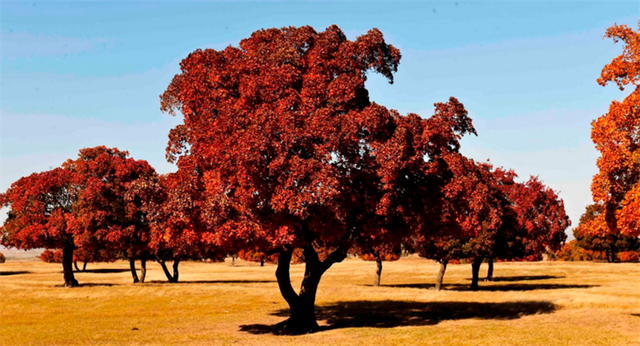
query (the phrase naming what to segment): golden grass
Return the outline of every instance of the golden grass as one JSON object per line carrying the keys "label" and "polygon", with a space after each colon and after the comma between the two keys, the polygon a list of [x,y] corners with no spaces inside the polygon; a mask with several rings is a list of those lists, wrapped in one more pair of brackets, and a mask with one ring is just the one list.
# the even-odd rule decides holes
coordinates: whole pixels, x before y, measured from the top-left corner
{"label": "golden grass", "polygon": [[[279,294],[272,264],[264,266],[240,261],[213,264],[189,262],[180,264],[182,283],[168,284],[159,266],[149,262],[148,283],[132,285],[127,263],[89,264],[87,269],[103,271],[76,274],[83,287],[71,289],[62,288],[61,265],[30,261],[10,261],[0,265],[0,345],[327,345],[411,345],[418,344],[441,345],[640,345],[640,266],[636,264],[617,264],[574,262],[496,263],[496,282],[481,282],[481,292],[468,291],[470,265],[449,265],[443,292],[431,289],[438,269],[435,263],[411,256],[396,262],[385,262],[381,287],[371,287],[375,263],[349,259],[331,268],[322,279],[317,300],[319,321],[325,330],[313,334],[298,336],[272,335],[272,325],[285,319],[287,306]],[[304,267],[297,264],[291,268],[294,285],[299,286]]]}

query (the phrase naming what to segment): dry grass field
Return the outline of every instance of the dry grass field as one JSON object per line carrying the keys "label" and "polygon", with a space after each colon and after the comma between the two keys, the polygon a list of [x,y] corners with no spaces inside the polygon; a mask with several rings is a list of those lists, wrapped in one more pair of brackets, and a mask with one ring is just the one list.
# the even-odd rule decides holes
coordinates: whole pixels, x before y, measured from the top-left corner
{"label": "dry grass field", "polygon": [[[147,284],[132,285],[127,263],[89,264],[89,272],[76,274],[83,287],[71,289],[62,288],[61,265],[34,261],[8,261],[0,266],[0,345],[351,345],[629,345],[640,345],[640,265],[576,262],[496,263],[496,282],[481,282],[481,292],[468,291],[471,265],[450,265],[445,278],[444,290],[439,292],[432,289],[438,268],[435,263],[411,256],[397,262],[385,263],[381,287],[371,287],[375,263],[351,258],[331,268],[322,279],[317,300],[317,315],[323,330],[313,334],[298,336],[274,336],[272,326],[286,318],[286,305],[277,288],[274,265],[265,266],[239,261],[213,264],[190,262],[181,264],[181,283],[167,284],[158,264],[150,263]],[[292,276],[298,286],[303,272],[303,265],[294,265]]]}

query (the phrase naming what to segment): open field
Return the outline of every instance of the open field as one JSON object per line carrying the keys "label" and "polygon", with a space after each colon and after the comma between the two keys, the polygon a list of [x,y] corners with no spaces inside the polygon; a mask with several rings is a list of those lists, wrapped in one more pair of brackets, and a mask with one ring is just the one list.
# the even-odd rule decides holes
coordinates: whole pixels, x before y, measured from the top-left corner
{"label": "open field", "polygon": [[[385,262],[381,287],[371,287],[375,263],[349,259],[331,268],[321,280],[317,302],[317,316],[324,330],[311,335],[293,336],[273,336],[271,326],[285,319],[287,306],[278,291],[273,265],[261,266],[241,261],[212,264],[191,262],[181,263],[181,284],[168,284],[158,264],[149,263],[148,283],[133,286],[127,263],[89,264],[89,272],[76,274],[82,288],[62,289],[61,265],[30,261],[10,261],[0,265],[0,345],[201,345],[293,345],[298,344],[321,345],[406,345],[419,344],[442,345],[640,345],[640,265],[575,262],[496,263],[496,282],[481,282],[481,292],[468,291],[471,265],[449,265],[443,291],[437,292],[432,289],[438,268],[435,263],[411,256],[396,262]],[[291,278],[299,285],[304,265],[294,265]]]}

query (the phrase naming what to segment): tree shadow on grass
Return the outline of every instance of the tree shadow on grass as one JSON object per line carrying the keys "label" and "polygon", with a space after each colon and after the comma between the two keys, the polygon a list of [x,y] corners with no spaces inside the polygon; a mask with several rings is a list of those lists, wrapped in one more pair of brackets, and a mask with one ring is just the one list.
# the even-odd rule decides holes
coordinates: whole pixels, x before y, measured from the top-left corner
{"label": "tree shadow on grass", "polygon": [[[105,287],[120,286],[119,284],[109,283],[81,283],[77,286],[75,286],[75,288],[88,287]],[[64,284],[57,284],[59,285],[54,285],[54,287],[65,287]]]}
{"label": "tree shadow on grass", "polygon": [[[512,284],[494,285],[480,284],[478,291],[524,291],[539,290],[562,289],[569,289],[584,288],[599,287],[599,285],[563,284]],[[428,289],[435,289],[435,284],[415,284],[410,284],[382,285],[388,287],[409,288]],[[469,284],[443,284],[441,289],[455,291],[471,291]]]}
{"label": "tree shadow on grass", "polygon": [[163,280],[153,280],[148,283],[159,284],[241,284],[264,283],[273,283],[277,280],[206,280],[184,281],[179,281],[175,283],[171,283],[167,281]]}
{"label": "tree shadow on grass", "polygon": [[[435,325],[442,321],[474,318],[481,319],[511,320],[530,315],[554,312],[557,308],[553,303],[546,301],[525,301],[490,303],[470,302],[421,302],[384,300],[386,301],[351,301],[339,302],[315,308],[318,321],[326,321],[327,326],[320,327],[320,331],[343,328],[358,328],[362,327],[379,328],[390,328],[404,326],[422,326]],[[240,330],[254,334],[283,334],[283,322],[275,325],[267,325],[257,324],[240,326]],[[272,314],[276,316],[289,317],[289,310],[279,310]]]}
{"label": "tree shadow on grass", "polygon": [[[556,279],[560,279],[565,278],[565,276],[543,275],[533,275],[529,276],[511,276],[499,277],[495,277],[491,280],[494,282],[507,282],[526,281],[541,280]],[[473,279],[469,278],[467,280],[471,281]]]}
{"label": "tree shadow on grass", "polygon": [[4,271],[0,272],[0,276],[8,276],[15,275],[28,274],[32,272],[28,271],[20,270],[22,271]]}
{"label": "tree shadow on grass", "polygon": [[636,314],[631,313],[633,314],[630,315],[637,317],[640,317],[640,313]]}
{"label": "tree shadow on grass", "polygon": [[74,271],[74,273],[117,273],[130,272],[130,269],[126,268],[101,268],[99,269],[87,269],[83,271]]}

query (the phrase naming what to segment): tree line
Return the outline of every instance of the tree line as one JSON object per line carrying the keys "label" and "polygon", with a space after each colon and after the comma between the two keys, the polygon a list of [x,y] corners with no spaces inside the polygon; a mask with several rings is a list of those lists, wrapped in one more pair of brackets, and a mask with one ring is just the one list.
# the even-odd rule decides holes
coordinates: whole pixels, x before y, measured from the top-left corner
{"label": "tree line", "polygon": [[[448,263],[463,260],[472,263],[472,289],[478,289],[480,263],[500,260],[541,258],[545,252],[558,250],[566,240],[565,230],[570,224],[560,197],[536,177],[518,183],[516,172],[465,157],[460,152],[460,138],[477,133],[463,104],[453,97],[446,102],[435,104],[433,115],[402,114],[371,101],[364,83],[369,72],[381,73],[391,84],[401,58],[399,50],[388,44],[376,28],[352,41],[334,24],[321,33],[309,27],[258,30],[234,48],[195,50],[180,63],[181,70],[160,97],[162,111],[183,116],[184,122],[170,131],[166,158],[179,167],[175,173],[159,174],[145,161],[132,159],[126,151],[102,146],[80,150],[78,157],[67,161],[60,167],[21,178],[0,196],[0,204],[10,209],[2,229],[2,244],[23,249],[40,248],[61,249],[65,286],[78,286],[73,273],[74,252],[81,251],[89,257],[102,253],[129,260],[134,283],[140,281],[135,270],[136,260],[141,262],[143,280],[147,260],[158,261],[170,282],[178,282],[180,261],[205,259],[218,260],[230,254],[277,263],[276,276],[280,291],[290,308],[291,316],[283,325],[287,332],[300,333],[316,330],[315,300],[321,276],[334,264],[353,254],[378,262],[378,283],[383,260],[395,260],[403,250],[440,262],[437,288],[441,285]],[[295,261],[305,263],[304,277],[298,293],[291,285],[289,268]]]}

